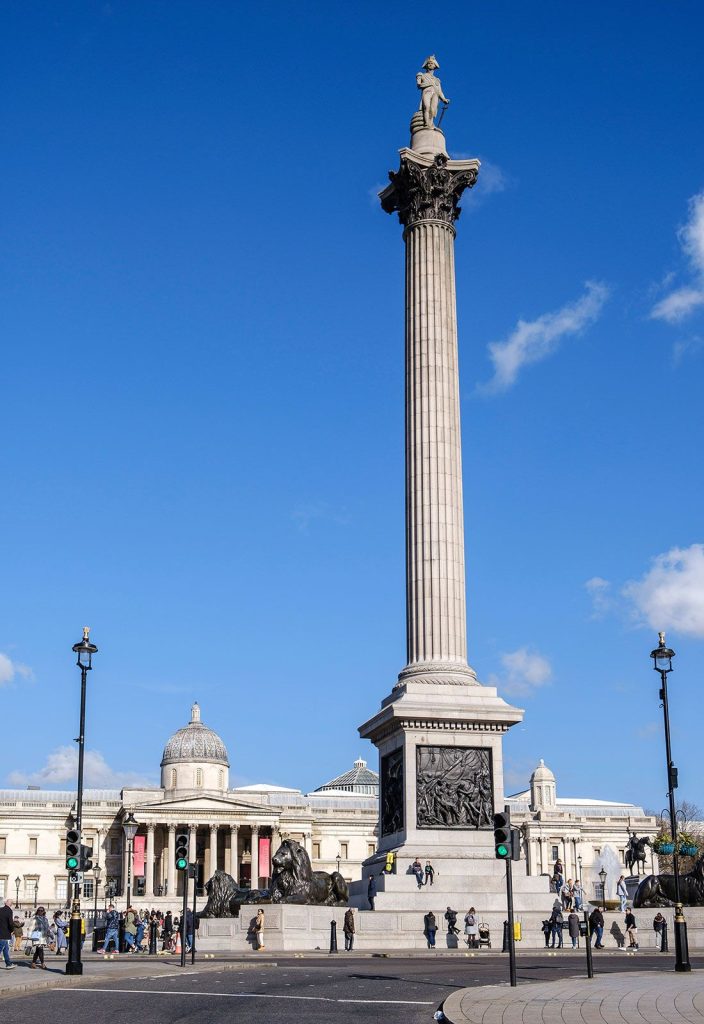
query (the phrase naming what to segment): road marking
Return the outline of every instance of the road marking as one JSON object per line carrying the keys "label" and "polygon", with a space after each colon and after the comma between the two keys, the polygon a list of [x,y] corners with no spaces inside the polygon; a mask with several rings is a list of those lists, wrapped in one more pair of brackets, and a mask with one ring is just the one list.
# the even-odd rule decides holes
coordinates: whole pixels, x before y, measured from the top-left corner
{"label": "road marking", "polygon": [[181,995],[195,997],[242,998],[254,998],[311,1001],[321,1001],[331,1003],[357,1004],[412,1005],[430,1006],[435,1004],[430,1001],[422,1001],[383,999],[337,998],[318,996],[280,995],[276,994],[252,993],[194,992],[189,990],[177,991],[161,991],[134,989],[119,989],[70,987],[66,989],[62,988],[53,990],[59,992],[72,992],[118,994],[122,995],[133,994],[161,996]]}

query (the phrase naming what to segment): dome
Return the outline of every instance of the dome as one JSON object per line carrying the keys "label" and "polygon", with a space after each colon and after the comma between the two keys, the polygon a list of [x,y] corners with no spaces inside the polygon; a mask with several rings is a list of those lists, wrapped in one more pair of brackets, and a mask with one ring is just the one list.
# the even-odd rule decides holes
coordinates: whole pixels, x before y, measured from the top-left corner
{"label": "dome", "polygon": [[178,730],[168,741],[164,749],[161,766],[179,762],[215,762],[230,767],[226,748],[221,738],[212,730],[203,724],[200,720],[200,709],[197,702],[192,705],[190,721],[188,725]]}
{"label": "dome", "polygon": [[353,768],[316,789],[315,792],[321,792],[329,790],[345,791],[363,795],[378,795],[379,777],[377,773],[367,768],[367,762],[360,758],[354,762]]}
{"label": "dome", "polygon": [[539,764],[533,772],[531,776],[531,782],[555,782],[555,777],[553,773],[545,764],[543,759],[541,757]]}

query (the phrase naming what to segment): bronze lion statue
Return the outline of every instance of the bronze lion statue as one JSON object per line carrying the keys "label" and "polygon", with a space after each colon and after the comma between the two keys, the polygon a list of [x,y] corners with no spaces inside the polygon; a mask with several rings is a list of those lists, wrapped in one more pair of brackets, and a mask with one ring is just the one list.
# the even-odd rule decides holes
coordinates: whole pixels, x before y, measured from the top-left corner
{"label": "bronze lion statue", "polygon": [[[639,885],[633,900],[634,908],[661,907],[671,906],[675,905],[675,896],[674,875],[670,874],[648,875]],[[680,876],[680,893],[683,905],[688,906],[704,906],[704,855],[697,860],[691,871]]]}
{"label": "bronze lion statue", "polygon": [[272,860],[271,903],[291,903],[336,906],[347,905],[349,898],[348,885],[338,871],[330,873],[312,870],[310,859],[305,849],[296,841],[288,839],[283,841]]}
{"label": "bronze lion statue", "polygon": [[251,903],[270,902],[268,890],[250,889],[240,888],[231,875],[221,870],[216,870],[205,886],[208,898],[205,908],[201,911],[199,916],[205,918],[215,918],[238,917],[241,904]]}

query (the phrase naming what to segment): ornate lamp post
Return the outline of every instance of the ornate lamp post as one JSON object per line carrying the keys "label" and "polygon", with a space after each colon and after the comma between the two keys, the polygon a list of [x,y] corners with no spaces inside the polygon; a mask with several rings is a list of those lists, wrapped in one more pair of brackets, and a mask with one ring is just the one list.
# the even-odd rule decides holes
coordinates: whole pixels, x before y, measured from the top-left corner
{"label": "ornate lamp post", "polygon": [[19,902],[19,890],[21,882],[21,879],[18,875],[15,880],[16,894],[16,906],[18,909],[20,905]]}
{"label": "ornate lamp post", "polygon": [[35,880],[34,889],[34,908],[36,909],[37,905],[38,895],[38,890],[39,886],[38,884],[38,880]]}
{"label": "ornate lamp post", "polygon": [[674,846],[673,857],[673,868],[675,892],[675,909],[674,926],[675,948],[675,970],[681,972],[691,972],[688,949],[687,928],[681,899],[677,834],[677,817],[674,792],[678,785],[678,772],[672,760],[670,734],[667,683],[667,676],[672,670],[672,659],[675,655],[674,651],[665,645],[665,632],[659,632],[659,646],[649,655],[653,660],[653,668],[661,675],[661,687],[659,694],[663,709],[667,766],[668,794],[672,838]]}
{"label": "ornate lamp post", "polygon": [[599,873],[598,872],[602,887],[602,903],[603,911],[606,912],[606,883],[607,873],[603,867]]}
{"label": "ornate lamp post", "polygon": [[97,950],[97,932],[96,928],[97,916],[98,887],[100,882],[101,874],[101,870],[100,866],[97,862],[93,868],[94,888],[94,905],[93,928],[93,939],[92,948],[94,952]]}
{"label": "ornate lamp post", "polygon": [[336,859],[337,861],[337,869],[338,875],[340,872],[341,856],[339,852]]}
{"label": "ornate lamp post", "polygon": [[[82,640],[71,648],[77,656],[77,664],[81,671],[81,685],[78,763],[76,828],[82,841],[82,821],[85,721],[86,687],[87,672],[92,669],[92,655],[98,651],[97,647],[89,641],[89,627],[84,627]],[[66,974],[83,974],[81,958],[81,943],[80,882],[74,884],[69,934],[68,958],[66,965]]]}
{"label": "ornate lamp post", "polygon": [[131,811],[125,819],[123,823],[123,829],[126,840],[128,844],[127,871],[127,883],[126,894],[127,900],[126,907],[129,908],[131,904],[132,859],[133,842],[138,830],[138,824]]}

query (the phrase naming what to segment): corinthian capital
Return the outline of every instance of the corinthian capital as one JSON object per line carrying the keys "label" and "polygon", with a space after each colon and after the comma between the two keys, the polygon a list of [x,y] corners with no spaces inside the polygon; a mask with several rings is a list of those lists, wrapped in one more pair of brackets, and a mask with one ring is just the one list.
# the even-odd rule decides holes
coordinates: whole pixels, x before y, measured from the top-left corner
{"label": "corinthian capital", "polygon": [[466,188],[472,188],[477,181],[480,164],[478,160],[450,161],[443,152],[432,157],[420,155],[408,149],[402,149],[399,171],[389,171],[390,185],[379,194],[383,210],[389,213],[397,212],[401,223],[405,226],[424,220],[440,220],[452,225],[460,214],[459,199]]}

